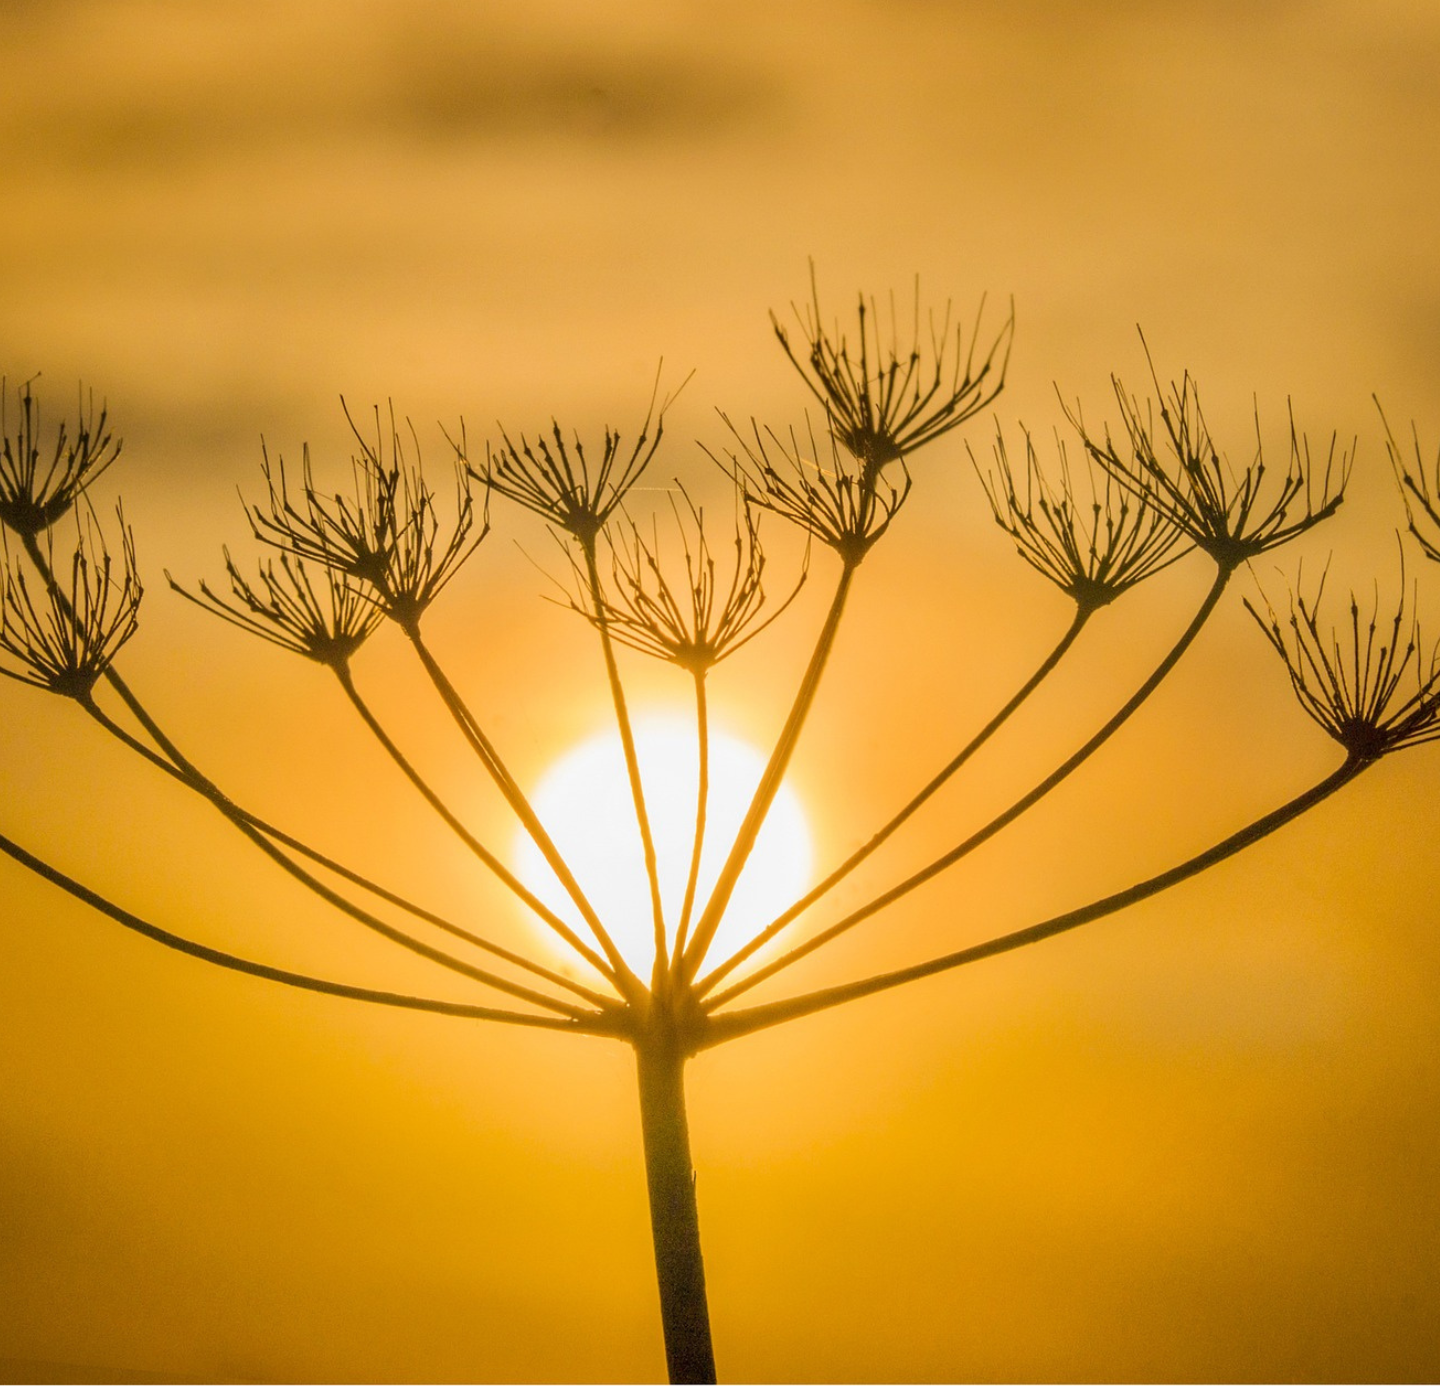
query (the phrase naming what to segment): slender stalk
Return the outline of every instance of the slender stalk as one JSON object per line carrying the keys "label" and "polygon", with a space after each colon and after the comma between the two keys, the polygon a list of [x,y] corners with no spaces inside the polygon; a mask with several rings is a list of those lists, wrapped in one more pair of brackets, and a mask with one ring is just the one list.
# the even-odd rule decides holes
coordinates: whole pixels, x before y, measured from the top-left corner
{"label": "slender stalk", "polygon": [[636,818],[640,836],[651,899],[655,948],[652,972],[652,990],[662,985],[667,975],[668,949],[655,846],[646,805],[633,732],[611,638],[596,556],[596,544],[593,537],[582,543],[591,598],[596,615],[595,624],[600,636],[607,677],[621,740]]}
{"label": "slender stalk", "polygon": [[904,897],[977,849],[1051,792],[1092,755],[1131,717],[1156,689],[1193,642],[1218,603],[1234,567],[1221,564],[1209,592],[1184,632],[1136,692],[1090,739],[1038,785],[956,847],[810,939],[735,984],[706,1003],[706,1010],[713,1010],[819,948]]}
{"label": "slender stalk", "polygon": [[[324,884],[290,858],[268,839],[171,741],[111,663],[103,675],[159,749],[234,826],[279,867],[327,903],[378,934],[439,965],[502,992],[575,1018],[588,1014],[573,1006],[470,964],[425,943],[379,919]],[[26,536],[26,550],[48,587],[69,606],[33,536]]]}
{"label": "slender stalk", "polygon": [[1259,841],[1329,797],[1360,774],[1372,762],[1352,757],[1321,781],[1284,804],[1179,865],[1093,903],[1020,930],[920,964],[766,1005],[712,1017],[703,1044],[713,1045],[986,958],[1013,951],[1096,920],[1167,890]]}
{"label": "slender stalk", "polygon": [[1095,608],[1083,605],[1078,607],[1073,621],[1060,640],[1029,678],[983,728],[891,819],[863,845],[820,882],[749,941],[697,983],[696,996],[703,996],[735,968],[761,948],[823,897],[867,859],[946,783],[994,734],[1017,710],[1055,668],[1079,635]]}
{"label": "slender stalk", "polygon": [[836,635],[859,560],[844,557],[841,572],[831,604],[797,694],[768,763],[679,968],[680,981],[689,982],[695,977],[740,877],[790,761],[835,642]]}
{"label": "slender stalk", "polygon": [[286,872],[330,905],[389,940],[448,969],[506,993],[577,1018],[585,1013],[573,1006],[465,962],[427,944],[382,921],[333,890],[297,864],[247,821],[246,817],[172,743],[112,665],[105,676],[158,747],[195,782],[198,790],[252,843]]}
{"label": "slender stalk", "polygon": [[517,879],[458,819],[439,798],[388,734],[357,690],[347,666],[335,664],[334,669],[342,688],[369,730],[402,772],[436,813],[480,860],[524,903],[597,971],[613,980],[609,967],[567,924]]}
{"label": "slender stalk", "polygon": [[0,834],[0,851],[93,909],[133,931],[174,950],[225,968],[308,991],[376,1004],[453,1016],[593,1035],[613,1033],[594,1016],[563,1019],[553,1016],[535,1015],[362,988],[303,975],[241,958],[187,939],[152,924],[117,905],[25,850],[6,836]]}
{"label": "slender stalk", "polygon": [[684,1095],[684,1053],[665,1038],[645,1038],[636,1045],[642,1134],[664,1342],[670,1382],[677,1383],[714,1383],[717,1378],[711,1334],[699,1232],[694,1170],[690,1150]]}
{"label": "slender stalk", "polygon": [[598,941],[610,965],[606,973],[629,1000],[642,1001],[646,990],[623,958],[567,864],[544,828],[517,782],[511,776],[488,738],[425,644],[417,626],[412,626],[405,631],[432,683],[463,734],[491,775],[505,800],[527,831]]}
{"label": "slender stalk", "polygon": [[673,964],[677,966],[683,955],[694,903],[703,851],[709,795],[709,746],[708,705],[705,668],[699,667],[694,670],[696,699],[697,749],[697,783],[696,816],[692,852],[685,893],[674,946]]}
{"label": "slender stalk", "polygon": [[364,890],[447,933],[569,991],[599,1007],[614,1006],[614,1000],[488,940],[374,882],[243,808],[203,777],[189,775],[120,726],[89,698],[80,700],[83,708],[102,728],[168,776],[209,800],[218,794],[233,811],[258,831]]}

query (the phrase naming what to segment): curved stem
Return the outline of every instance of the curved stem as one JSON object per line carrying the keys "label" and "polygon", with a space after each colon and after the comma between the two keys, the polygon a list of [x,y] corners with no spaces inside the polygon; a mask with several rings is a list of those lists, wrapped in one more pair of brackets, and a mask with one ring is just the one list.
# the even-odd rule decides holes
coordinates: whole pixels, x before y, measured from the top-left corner
{"label": "curved stem", "polygon": [[608,978],[612,975],[606,963],[557,915],[517,879],[458,819],[439,798],[388,734],[357,690],[347,666],[337,664],[334,669],[342,688],[367,727],[397,766],[435,812],[487,867],[524,903],[595,969]]}
{"label": "curved stem", "polygon": [[842,559],[842,569],[831,604],[792,707],[743,821],[680,964],[679,977],[685,983],[693,979],[702,963],[785,773],[813,701],[834,643],[859,560]]}
{"label": "curved stem", "polygon": [[150,737],[170,759],[194,781],[197,789],[248,839],[283,870],[329,904],[376,933],[441,966],[506,993],[577,1018],[585,1013],[573,1006],[462,961],[407,934],[366,911],[333,890],[289,858],[263,834],[250,824],[237,807],[192,764],[166,735],[112,666],[105,676]]}
{"label": "curved stem", "polygon": [[611,1028],[596,1024],[597,1017],[578,1017],[571,1019],[521,1013],[363,988],[319,979],[258,963],[192,941],[158,927],[109,901],[0,834],[0,851],[80,901],[131,930],[176,951],[228,969],[308,991],[382,1005],[465,1018],[485,1020],[592,1035],[611,1034]]}
{"label": "curved stem", "polygon": [[532,807],[465,703],[427,647],[417,626],[406,627],[406,633],[433,685],[467,741],[490,773],[505,800],[527,831],[596,938],[610,965],[606,974],[630,1001],[644,1001],[645,989],[619,952],[565,861],[534,812]]}
{"label": "curved stem", "polygon": [[[577,1018],[586,1013],[573,1006],[465,962],[427,944],[381,920],[334,891],[293,861],[247,820],[246,816],[193,764],[165,734],[112,664],[106,668],[104,677],[161,751],[195,783],[195,787],[247,838],[286,872],[331,906],[389,940],[452,971],[523,1000]],[[26,551],[51,592],[57,595],[68,616],[74,614],[33,536],[26,536]]]}
{"label": "curved stem", "polygon": [[867,859],[946,783],[994,734],[1017,710],[1056,667],[1079,635],[1095,608],[1080,605],[1071,624],[1060,640],[1029,678],[983,728],[890,820],[861,847],[748,942],[696,984],[696,995],[703,996],[734,969],[766,944],[823,897]]}
{"label": "curved stem", "polygon": [[696,699],[697,749],[698,758],[696,812],[693,846],[685,893],[674,946],[673,964],[677,964],[683,955],[695,898],[703,849],[709,796],[709,739],[706,671],[702,666],[694,671]]}
{"label": "curved stem", "polygon": [[656,853],[644,793],[632,728],[610,634],[597,563],[595,542],[593,538],[582,543],[592,604],[596,614],[595,625],[599,633],[611,696],[621,740],[636,818],[641,840],[645,867],[651,899],[655,951],[652,973],[652,989],[661,984],[667,973],[668,951]]}
{"label": "curved stem", "polygon": [[231,810],[258,831],[360,888],[457,938],[563,988],[601,1008],[615,1005],[613,1000],[480,936],[372,881],[238,805],[208,780],[187,773],[132,735],[104,712],[91,698],[81,699],[81,706],[99,725],[122,743],[174,780],[213,802],[216,794],[223,798]]}
{"label": "curved stem", "polygon": [[977,849],[1046,796],[1101,747],[1153,693],[1190,646],[1217,605],[1234,568],[1222,565],[1195,616],[1171,649],[1126,703],[1083,745],[1047,777],[998,816],[947,853],[797,947],[738,982],[705,1004],[707,1009],[715,1009],[891,905]]}
{"label": "curved stem", "polygon": [[704,1044],[709,1046],[983,959],[1024,947],[1096,920],[1165,891],[1261,840],[1339,790],[1372,762],[1348,758],[1337,770],[1291,800],[1181,864],[1091,904],[988,941],[923,963],[841,986],[829,988],[776,1003],[713,1017]]}

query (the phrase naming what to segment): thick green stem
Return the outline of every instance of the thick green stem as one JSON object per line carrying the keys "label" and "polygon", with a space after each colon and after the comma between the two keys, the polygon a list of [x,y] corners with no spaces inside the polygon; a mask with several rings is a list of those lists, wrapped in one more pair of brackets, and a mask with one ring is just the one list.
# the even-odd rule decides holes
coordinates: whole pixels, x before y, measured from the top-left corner
{"label": "thick green stem", "polygon": [[636,1048],[643,1144],[665,1350],[670,1382],[715,1383],[716,1375],[699,1233],[694,1170],[691,1158],[684,1095],[684,1055],[668,1036],[642,1039]]}

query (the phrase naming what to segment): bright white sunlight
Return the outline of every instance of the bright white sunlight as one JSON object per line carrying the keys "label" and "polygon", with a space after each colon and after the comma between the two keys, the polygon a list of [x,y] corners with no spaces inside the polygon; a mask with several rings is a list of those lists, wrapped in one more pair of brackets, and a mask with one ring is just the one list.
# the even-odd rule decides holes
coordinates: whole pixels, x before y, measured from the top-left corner
{"label": "bright white sunlight", "polygon": [[[654,953],[653,915],[642,846],[628,783],[622,741],[613,731],[595,735],[566,752],[548,769],[531,798],[537,813],[629,964],[642,976],[648,975]],[[683,912],[695,841],[699,763],[695,725],[678,717],[651,715],[635,719],[634,734],[649,819],[652,825],[667,932],[672,944]],[[810,834],[800,802],[787,786],[778,793],[712,944],[713,957],[727,957],[791,904],[808,885],[811,860]],[[692,913],[703,908],[764,771],[764,757],[756,748],[714,727],[709,731],[709,771],[705,831]],[[531,838],[520,831],[515,846],[517,869],[527,885],[575,928],[583,929],[583,920]]]}

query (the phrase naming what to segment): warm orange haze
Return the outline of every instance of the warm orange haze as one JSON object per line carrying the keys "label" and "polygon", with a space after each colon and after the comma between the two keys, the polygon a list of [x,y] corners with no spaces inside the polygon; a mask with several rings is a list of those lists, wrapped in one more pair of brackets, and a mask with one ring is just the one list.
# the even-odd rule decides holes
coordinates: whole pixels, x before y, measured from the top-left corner
{"label": "warm orange haze", "polygon": [[[1256,409],[1274,485],[1287,460],[1287,399],[1321,472],[1332,432],[1355,459],[1344,505],[1321,526],[1240,569],[1180,666],[1096,757],[975,855],[734,1004],[762,1003],[933,957],[1086,904],[1193,856],[1322,780],[1344,756],[1304,713],[1243,601],[1283,603],[1294,575],[1393,604],[1403,513],[1372,392],[1413,464],[1412,419],[1429,468],[1440,445],[1440,19],[1421,2],[1281,7],[913,3],[256,5],[31,0],[7,13],[0,115],[7,153],[0,304],[8,431],[29,378],[53,425],[93,386],[125,448],[93,492],[104,524],[122,495],[146,595],[118,665],[175,739],[237,802],[424,904],[591,986],[406,784],[326,671],[227,628],[166,587],[223,582],[222,545],[252,574],[259,552],[236,497],[264,501],[261,448],[340,490],[353,444],[339,396],[365,426],[390,402],[413,428],[443,510],[462,415],[469,456],[549,425],[634,439],[660,368],[666,436],[627,506],[645,525],[686,487],[730,564],[726,426],[823,427],[765,318],[806,302],[811,255],[827,320],[851,325],[855,290],[954,308],[985,349],[1015,303],[1015,347],[996,403],[908,460],[915,489],[861,568],[788,777],[770,916],[864,841],[988,720],[1063,636],[1075,609],[998,530],[968,454],[991,470],[996,424],[1023,470],[1022,422],[1049,464],[1058,427],[1078,477],[1084,450],[1061,408],[1079,406],[1094,441],[1125,436],[1109,375],[1151,395],[1138,322],[1164,382],[1193,373],[1215,438],[1238,468],[1253,459]],[[1435,747],[1390,756],[1278,834],[1168,892],[1061,937],[701,1052],[687,1067],[690,1137],[721,1379],[1433,1379],[1440,1370],[1440,1010]],[[620,1043],[348,1003],[220,970],[139,939],[6,859],[0,876],[0,1378],[657,1380],[664,1372],[632,1056]],[[0,690],[1,833],[144,918],[223,951],[370,989],[499,1002],[322,907],[195,797],[117,744],[70,702],[6,680]],[[590,752],[613,763],[614,716],[594,630],[566,606],[574,578],[539,518],[496,496],[489,534],[426,614],[426,638],[528,792]],[[1192,552],[1095,616],[1054,674],[991,743],[817,913],[812,933],[956,845],[1074,752],[1153,670],[1207,596],[1215,566]],[[715,739],[770,754],[837,584],[836,553],[765,514],[766,589],[785,614],[708,678]],[[508,811],[398,631],[387,625],[354,657],[355,684],[465,827],[543,894]],[[685,672],[622,649],[618,663],[645,757],[669,767],[694,694]],[[1408,540],[1404,566],[1429,640],[1440,627],[1440,569]],[[585,774],[545,800],[558,836]],[[736,751],[737,809],[758,772]]]}

